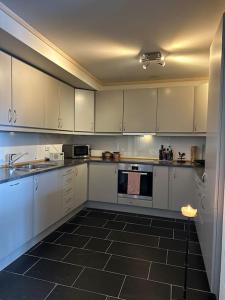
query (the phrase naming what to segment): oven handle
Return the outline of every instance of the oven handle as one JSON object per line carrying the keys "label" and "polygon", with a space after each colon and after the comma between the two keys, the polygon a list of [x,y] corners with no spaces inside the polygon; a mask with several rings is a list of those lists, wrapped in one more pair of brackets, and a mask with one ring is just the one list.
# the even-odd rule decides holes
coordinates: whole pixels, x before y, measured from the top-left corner
{"label": "oven handle", "polygon": [[[133,172],[133,171],[128,172],[130,171],[122,171],[123,174],[127,174]],[[139,174],[146,176],[148,175],[148,173],[144,173],[142,172]]]}

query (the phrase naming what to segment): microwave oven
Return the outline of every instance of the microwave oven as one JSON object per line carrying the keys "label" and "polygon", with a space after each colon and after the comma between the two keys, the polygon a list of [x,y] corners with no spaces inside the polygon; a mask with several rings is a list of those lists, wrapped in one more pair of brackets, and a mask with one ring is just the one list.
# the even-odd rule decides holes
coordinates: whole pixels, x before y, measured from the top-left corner
{"label": "microwave oven", "polygon": [[64,157],[66,158],[70,158],[74,159],[79,158],[89,158],[90,154],[90,145],[84,145],[68,144],[64,144],[62,148],[62,152],[64,152]]}

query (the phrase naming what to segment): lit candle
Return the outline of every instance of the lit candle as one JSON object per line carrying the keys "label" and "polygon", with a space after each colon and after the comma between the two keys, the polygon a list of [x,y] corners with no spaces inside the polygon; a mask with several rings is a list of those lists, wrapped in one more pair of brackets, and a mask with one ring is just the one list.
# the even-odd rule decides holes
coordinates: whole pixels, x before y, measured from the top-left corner
{"label": "lit candle", "polygon": [[197,215],[197,209],[192,208],[191,205],[187,205],[186,207],[182,207],[181,209],[182,215],[186,217],[193,218]]}

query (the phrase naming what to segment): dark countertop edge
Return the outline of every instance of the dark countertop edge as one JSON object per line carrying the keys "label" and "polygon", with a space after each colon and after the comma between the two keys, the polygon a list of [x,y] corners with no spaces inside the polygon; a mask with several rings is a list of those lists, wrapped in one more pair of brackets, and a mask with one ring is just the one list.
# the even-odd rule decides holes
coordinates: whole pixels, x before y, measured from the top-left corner
{"label": "dark countertop edge", "polygon": [[[11,181],[20,180],[20,179],[36,175],[52,171],[59,169],[76,166],[77,165],[88,163],[90,161],[87,159],[83,159],[85,160],[66,160],[58,162],[54,161],[54,162],[51,163],[56,163],[56,166],[43,169],[35,170],[30,172],[16,171],[17,172],[11,175],[10,174],[6,175],[7,177],[3,179],[0,179],[0,184],[9,182]],[[1,169],[0,167],[0,173],[1,175],[1,171],[5,170],[6,172],[7,168],[2,167]]]}
{"label": "dark countertop edge", "polygon": [[41,170],[37,170],[29,172],[18,171],[11,175],[7,173],[7,168],[2,167],[1,169],[0,167],[0,178],[1,176],[1,172],[6,172],[5,176],[3,173],[2,177],[6,176],[5,177],[5,178],[0,179],[0,184],[9,182],[36,175],[63,168],[70,167],[91,162],[106,163],[120,163],[147,164],[155,166],[179,167],[191,168],[195,168],[197,164],[190,163],[192,162],[179,163],[175,161],[171,162],[160,161],[154,160],[131,159],[109,160],[105,160],[101,158],[90,158],[88,159],[65,159],[62,163],[62,161],[58,162],[56,161],[52,162],[56,164],[56,166],[47,168]]}

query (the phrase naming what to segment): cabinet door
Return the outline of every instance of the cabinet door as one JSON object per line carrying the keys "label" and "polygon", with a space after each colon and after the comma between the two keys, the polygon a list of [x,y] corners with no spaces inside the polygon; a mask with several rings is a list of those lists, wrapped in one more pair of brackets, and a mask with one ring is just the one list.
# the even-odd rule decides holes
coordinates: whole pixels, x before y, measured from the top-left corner
{"label": "cabinet door", "polygon": [[117,183],[118,179],[117,164],[109,163],[91,163],[89,166],[89,200],[102,202],[117,203]]}
{"label": "cabinet door", "polygon": [[100,92],[96,92],[96,96],[95,127],[95,131],[98,132],[106,132],[111,133],[122,132],[123,105],[123,91],[98,91]]}
{"label": "cabinet door", "polygon": [[87,201],[87,179],[88,174],[87,169],[87,164],[83,164],[75,167],[75,184],[74,182],[75,188],[75,199],[76,207],[78,207],[83,204]]}
{"label": "cabinet door", "polygon": [[14,181],[0,185],[0,235],[1,239],[0,254],[0,260],[8,256],[14,251],[32,238],[32,228],[33,192],[33,177],[29,177],[16,181]]}
{"label": "cabinet door", "polygon": [[0,124],[3,125],[10,125],[11,121],[11,56],[8,55],[0,51]]}
{"label": "cabinet door", "polygon": [[195,100],[194,119],[194,131],[199,133],[208,131],[207,130],[207,122],[208,102],[208,84],[205,84],[195,87]]}
{"label": "cabinet door", "polygon": [[159,166],[161,167],[154,167],[153,172],[153,206],[154,208],[163,209],[168,209],[169,207],[169,168],[167,167],[163,167]]}
{"label": "cabinet door", "polygon": [[151,133],[156,131],[156,119],[157,97],[157,89],[139,89],[135,90],[128,90],[124,91],[124,109],[123,132],[144,132]]}
{"label": "cabinet door", "polygon": [[158,96],[157,119],[157,132],[193,132],[193,124],[194,102],[194,87],[190,86],[185,87],[180,87],[158,88]]}
{"label": "cabinet door", "polygon": [[43,90],[44,88],[45,104],[45,128],[50,129],[60,129],[60,122],[59,117],[60,103],[59,88],[60,82],[57,80],[45,74],[44,75],[44,85]]}
{"label": "cabinet door", "polygon": [[62,198],[62,216],[64,216],[68,214],[70,212],[76,207],[75,190],[75,176],[76,178],[75,171],[75,167],[69,167],[62,170],[60,176],[60,186]]}
{"label": "cabinet door", "polygon": [[74,131],[74,88],[60,81],[59,86],[60,108],[59,126],[61,130]]}
{"label": "cabinet door", "polygon": [[92,91],[83,90],[79,89],[75,89],[75,131],[82,132],[94,132],[94,92]]}
{"label": "cabinet door", "polygon": [[178,167],[174,168],[170,168],[169,171],[170,172],[169,177],[169,209],[176,211],[180,211],[182,206],[186,206],[193,203],[194,195],[194,189],[193,170],[192,168]]}
{"label": "cabinet door", "polygon": [[12,92],[13,114],[13,122],[15,126],[33,127],[42,128],[44,127],[44,77],[43,73],[28,65],[16,59],[12,58]]}
{"label": "cabinet door", "polygon": [[33,209],[34,217],[34,235],[37,235],[59,220],[61,215],[61,195],[59,187],[59,171],[58,170],[54,171],[48,172],[34,176],[34,211]]}

